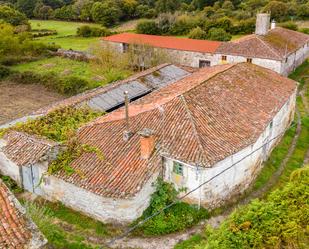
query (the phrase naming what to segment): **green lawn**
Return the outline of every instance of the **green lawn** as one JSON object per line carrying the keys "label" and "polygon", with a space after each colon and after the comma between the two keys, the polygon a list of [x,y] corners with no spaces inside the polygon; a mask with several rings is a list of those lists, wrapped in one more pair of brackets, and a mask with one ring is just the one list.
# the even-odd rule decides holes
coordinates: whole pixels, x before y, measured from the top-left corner
{"label": "green lawn", "polygon": [[81,37],[76,37],[76,32],[78,27],[85,25],[100,27],[100,25],[92,23],[74,22],[59,21],[49,20],[30,20],[30,22],[32,29],[44,29],[55,30],[59,33],[57,35],[47,36],[38,38],[36,39],[46,43],[54,43],[60,46],[65,49],[79,50],[83,51],[87,50],[93,46],[97,45],[100,39],[96,37],[85,38]]}
{"label": "green lawn", "polygon": [[50,57],[52,58],[47,58],[36,61],[31,62],[17,65],[11,68],[20,72],[31,71],[43,74],[46,73],[55,73],[60,76],[75,76],[84,79],[92,81],[92,80],[96,75],[92,72],[90,64],[86,62],[78,61],[60,57]]}

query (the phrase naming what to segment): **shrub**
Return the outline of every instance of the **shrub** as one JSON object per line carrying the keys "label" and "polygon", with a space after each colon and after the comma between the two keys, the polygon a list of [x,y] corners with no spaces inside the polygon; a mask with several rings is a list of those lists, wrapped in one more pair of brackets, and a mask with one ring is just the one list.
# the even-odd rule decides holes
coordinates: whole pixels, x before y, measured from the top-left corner
{"label": "shrub", "polygon": [[81,92],[85,91],[89,85],[89,81],[73,76],[68,76],[63,78],[59,78],[55,73],[40,74],[28,71],[23,72],[18,72],[11,74],[10,78],[13,82],[17,82],[21,84],[40,84],[48,88],[56,91],[61,94],[66,95],[74,95]]}
{"label": "shrub", "polygon": [[11,72],[10,68],[3,66],[0,65],[0,80],[7,77],[11,74]]}
{"label": "shrub", "polygon": [[[183,230],[194,225],[194,224],[198,223],[201,219],[205,219],[209,217],[207,210],[203,209],[204,208],[199,209],[195,206],[192,206],[186,203],[179,202],[163,212],[149,220],[140,227],[137,232],[142,233],[146,235],[161,235]],[[152,193],[150,204],[148,208],[144,212],[142,216],[133,223],[133,225],[153,214],[161,210],[161,209],[175,201],[179,192],[175,190],[174,186],[170,183],[165,183],[162,179],[158,179],[156,187],[156,192]]]}
{"label": "shrub", "polygon": [[174,35],[184,35],[189,33],[196,25],[194,18],[187,15],[181,15],[176,18],[176,20],[170,29],[170,33]]}
{"label": "shrub", "polygon": [[2,20],[14,26],[21,25],[28,25],[28,21],[26,16],[20,12],[6,5],[1,5],[1,2],[0,4],[0,20]]}
{"label": "shrub", "polygon": [[306,34],[309,34],[309,28],[301,28],[299,31]]}
{"label": "shrub", "polygon": [[96,27],[91,27],[87,25],[83,25],[77,29],[77,34],[78,36],[87,37],[103,37],[111,35],[111,33],[107,28],[103,27],[102,28]]}
{"label": "shrub", "polygon": [[192,29],[189,34],[189,38],[194,39],[206,39],[207,37],[207,33],[204,31],[199,27]]}
{"label": "shrub", "polygon": [[154,21],[141,21],[137,24],[136,28],[136,32],[139,34],[146,34],[157,35],[161,34],[160,29],[158,27],[157,23]]}
{"label": "shrub", "polygon": [[223,248],[235,248],[239,249],[252,248],[307,248],[308,242],[309,206],[308,200],[309,198],[309,166],[302,169],[294,171],[291,176],[290,181],[283,189],[278,189],[267,196],[266,200],[255,200],[248,205],[237,210],[216,230],[208,229],[206,235],[207,243],[198,248],[212,249]]}
{"label": "shrub", "polygon": [[209,40],[222,41],[227,41],[231,40],[232,36],[223,29],[221,28],[211,28],[208,33],[207,39],[208,38]]}
{"label": "shrub", "polygon": [[281,23],[280,26],[284,28],[296,31],[298,30],[298,28],[297,24],[291,21],[289,21],[287,22]]}

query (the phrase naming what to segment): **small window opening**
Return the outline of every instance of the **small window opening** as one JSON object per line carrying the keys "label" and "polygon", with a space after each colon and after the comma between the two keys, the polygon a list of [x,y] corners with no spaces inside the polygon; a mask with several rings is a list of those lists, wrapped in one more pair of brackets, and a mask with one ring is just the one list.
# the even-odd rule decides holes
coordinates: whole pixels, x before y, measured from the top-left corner
{"label": "small window opening", "polygon": [[123,48],[123,53],[127,53],[129,50],[129,44],[125,43],[122,44]]}
{"label": "small window opening", "polygon": [[208,60],[200,60],[199,63],[199,68],[210,67],[211,66],[211,62]]}
{"label": "small window opening", "polygon": [[178,162],[174,162],[173,168],[173,172],[176,174],[183,176],[183,164],[182,164]]}
{"label": "small window opening", "polygon": [[274,128],[273,127],[273,120],[270,124],[270,129]]}
{"label": "small window opening", "polygon": [[247,58],[247,63],[252,63],[252,58]]}
{"label": "small window opening", "polygon": [[227,56],[223,55],[221,58],[222,61],[227,61]]}

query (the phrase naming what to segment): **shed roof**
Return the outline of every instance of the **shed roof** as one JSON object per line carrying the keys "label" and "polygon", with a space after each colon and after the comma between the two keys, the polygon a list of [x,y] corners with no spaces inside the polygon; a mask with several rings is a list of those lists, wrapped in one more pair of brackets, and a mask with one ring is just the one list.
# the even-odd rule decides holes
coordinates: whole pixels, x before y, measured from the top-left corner
{"label": "shed roof", "polygon": [[35,248],[39,248],[45,244],[46,244],[46,240],[38,230],[32,221],[25,215],[25,211],[18,201],[0,179],[0,213],[1,211],[0,220],[0,248],[11,249]]}
{"label": "shed roof", "polygon": [[220,46],[221,42],[216,41],[200,40],[185,38],[180,38],[168,36],[146,35],[142,34],[126,33],[118,34],[102,38],[102,40],[107,41],[119,43],[125,43],[130,44],[134,43],[141,44],[147,44],[151,46],[156,47],[171,49],[178,50],[198,52],[205,53],[214,53],[219,46]]}
{"label": "shed roof", "polygon": [[[205,167],[212,167],[218,162],[255,142],[275,115],[295,91],[296,85],[294,81],[283,77],[272,71],[250,64],[243,63],[239,64],[225,65],[202,69],[185,78],[158,90],[132,103],[129,108],[131,130],[134,134],[128,142],[124,141],[123,134],[126,128],[124,109],[119,109],[81,128],[78,135],[81,142],[99,148],[105,157],[103,161],[94,153],[88,153],[84,154],[73,162],[72,167],[82,173],[82,177],[75,173],[69,176],[63,172],[58,173],[58,177],[100,195],[119,198],[132,197],[141,189],[143,185],[161,166],[160,155],[164,155],[192,165],[197,165]],[[142,160],[140,156],[139,131],[148,128],[155,132],[157,149],[149,160]]]}

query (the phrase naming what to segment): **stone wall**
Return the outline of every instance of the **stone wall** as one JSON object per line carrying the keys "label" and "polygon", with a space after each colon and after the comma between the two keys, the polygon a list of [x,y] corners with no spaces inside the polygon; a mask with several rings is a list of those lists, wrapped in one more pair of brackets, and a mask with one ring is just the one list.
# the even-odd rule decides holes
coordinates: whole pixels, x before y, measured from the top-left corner
{"label": "stone wall", "polygon": [[71,208],[103,222],[126,223],[131,222],[141,216],[143,212],[149,205],[150,197],[154,190],[153,184],[159,175],[154,175],[145,185],[135,197],[127,199],[106,198],[93,193],[57,178],[53,176],[45,177],[41,187],[43,193],[42,196],[47,199],[53,201],[59,201]]}
{"label": "stone wall", "polygon": [[[246,190],[256,177],[262,168],[262,162],[267,159],[275,145],[279,142],[281,137],[279,137],[271,142],[267,146],[263,146],[267,141],[283,133],[292,121],[294,116],[296,95],[296,91],[277,114],[272,121],[272,128],[270,123],[255,143],[232,155],[217,163],[211,168],[199,168],[184,163],[183,177],[173,173],[173,163],[174,159],[170,158],[165,158],[165,168],[164,179],[169,182],[173,182],[177,188],[185,188],[189,191],[197,188],[200,184],[205,182],[213,177],[220,172],[226,169],[235,163],[239,162],[233,167],[203,186],[203,187],[189,195],[186,201],[193,203],[202,205],[208,208],[214,208],[219,206],[230,200],[234,196],[241,194]],[[254,150],[256,150],[258,151],[250,155]]]}

